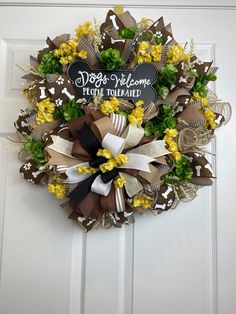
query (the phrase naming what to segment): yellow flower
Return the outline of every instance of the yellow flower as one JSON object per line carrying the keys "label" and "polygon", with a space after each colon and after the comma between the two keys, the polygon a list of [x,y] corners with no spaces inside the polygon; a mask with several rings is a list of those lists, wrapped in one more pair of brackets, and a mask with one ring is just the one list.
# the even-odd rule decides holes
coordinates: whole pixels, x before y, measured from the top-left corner
{"label": "yellow flower", "polygon": [[160,61],[161,60],[162,50],[163,52],[163,47],[160,43],[159,45],[152,45],[150,50],[151,52],[151,56],[153,57],[153,61],[156,62]]}
{"label": "yellow flower", "polygon": [[177,136],[178,134],[178,133],[177,129],[172,129],[168,128],[166,129],[165,130],[165,134],[170,137],[174,137],[173,138]]}
{"label": "yellow flower", "polygon": [[145,60],[143,56],[138,56],[137,59],[137,63],[140,64],[144,62],[145,62]]}
{"label": "yellow flower", "polygon": [[150,54],[150,44],[146,41],[142,41],[139,45],[138,49],[137,54],[136,60],[138,64],[145,62],[152,62],[152,56]]}
{"label": "yellow flower", "polygon": [[136,123],[136,119],[133,115],[129,115],[128,118],[129,122],[131,125],[135,125]]}
{"label": "yellow flower", "polygon": [[126,182],[125,178],[120,176],[117,176],[114,181],[114,184],[115,188],[122,188]]}
{"label": "yellow flower", "polygon": [[142,100],[138,100],[135,104],[136,107],[141,107],[144,103],[144,101]]}
{"label": "yellow flower", "polygon": [[179,44],[172,46],[168,49],[167,56],[167,63],[176,64],[181,60],[188,61],[190,56],[189,55],[184,53],[184,48]]}
{"label": "yellow flower", "polygon": [[53,115],[53,114],[55,110],[55,104],[52,102],[51,102],[49,98],[47,98],[41,101],[42,102],[37,103],[37,106],[39,110],[37,114],[36,121],[37,124],[40,125],[44,124],[46,122],[51,122],[54,120]]}
{"label": "yellow flower", "polygon": [[101,164],[99,167],[100,170],[104,173],[108,171],[110,171],[117,166],[117,163],[115,159],[110,159],[105,163]]}
{"label": "yellow flower", "polygon": [[181,57],[182,60],[186,62],[188,62],[190,59],[190,54],[186,53],[183,53]]}
{"label": "yellow flower", "polygon": [[60,58],[60,60],[59,60],[62,65],[64,65],[75,60],[77,58],[87,59],[87,51],[83,50],[82,50],[78,52],[77,50],[78,46],[78,42],[77,39],[73,38],[63,43],[59,46],[59,48],[54,50],[53,55],[58,58]]}
{"label": "yellow flower", "polygon": [[208,105],[208,100],[206,96],[205,98],[201,98],[201,108],[207,107]]}
{"label": "yellow flower", "polygon": [[164,139],[164,140],[168,145],[171,141],[172,143],[172,137],[168,135],[165,135],[163,139]]}
{"label": "yellow flower", "polygon": [[212,128],[210,129],[215,129],[217,125],[216,126],[215,120],[216,118],[216,114],[209,108],[207,108],[204,112],[204,116],[207,121],[207,124]]}
{"label": "yellow flower", "polygon": [[141,43],[140,41],[139,48],[139,52],[142,51],[143,51],[149,48],[150,45],[149,44],[147,41],[142,41]]}
{"label": "yellow flower", "polygon": [[76,170],[78,173],[83,174],[92,174],[97,172],[97,169],[92,167],[77,167]]}
{"label": "yellow flower", "polygon": [[141,107],[139,106],[132,110],[132,111],[130,115],[128,115],[128,120],[131,125],[141,125],[143,121],[144,109]]}
{"label": "yellow flower", "polygon": [[48,122],[48,123],[53,121],[54,119],[52,114],[48,113],[46,114],[45,115],[45,121]]}
{"label": "yellow flower", "polygon": [[133,196],[131,207],[135,207],[135,208],[139,207],[143,207],[144,209],[148,209],[152,207],[152,202],[154,201],[150,198],[148,198],[144,196],[140,196],[140,197],[135,196],[134,198]]}
{"label": "yellow flower", "polygon": [[170,152],[177,152],[178,150],[178,146],[176,142],[175,141],[171,141],[169,144],[168,149]]}
{"label": "yellow flower", "polygon": [[214,112],[210,109],[209,108],[205,110],[204,115],[206,119],[210,119],[213,118],[213,120],[216,116]]}
{"label": "yellow flower", "polygon": [[107,158],[108,159],[112,158],[112,153],[107,149],[99,149],[97,153],[97,156],[101,156]]}
{"label": "yellow flower", "polygon": [[179,152],[177,151],[172,153],[173,158],[177,161],[181,160],[182,156],[183,155]]}
{"label": "yellow flower", "polygon": [[77,38],[80,38],[84,36],[94,35],[96,32],[95,30],[90,27],[91,26],[91,22],[88,21],[83,24],[84,25],[79,25],[75,31],[76,31],[76,34]]}
{"label": "yellow flower", "polygon": [[148,53],[147,53],[143,55],[143,62],[152,62],[152,58],[150,54]]}
{"label": "yellow flower", "polygon": [[64,57],[62,57],[60,58],[60,62],[62,65],[66,65],[68,63],[68,59]]}
{"label": "yellow flower", "polygon": [[152,58],[150,54],[146,53],[142,55],[138,55],[137,58],[137,63],[139,64],[145,62],[152,62]]}
{"label": "yellow flower", "polygon": [[65,197],[68,192],[68,185],[63,183],[49,183],[48,186],[48,192],[51,193],[55,194],[55,196],[59,199],[61,199]]}
{"label": "yellow flower", "polygon": [[213,120],[209,120],[211,121],[208,121],[209,125],[210,125],[211,129],[215,129],[217,125]]}
{"label": "yellow flower", "polygon": [[115,97],[113,97],[109,100],[107,100],[102,103],[100,107],[100,109],[103,114],[108,116],[109,115],[114,112],[118,112],[119,111],[119,107],[120,103],[118,99]]}
{"label": "yellow flower", "polygon": [[115,159],[115,160],[119,166],[125,165],[128,161],[128,157],[124,154],[119,154]]}
{"label": "yellow flower", "polygon": [[87,51],[83,50],[82,50],[78,53],[78,57],[80,57],[82,59],[86,59],[87,57]]}
{"label": "yellow flower", "polygon": [[191,97],[191,101],[200,100],[202,99],[198,92],[193,92],[193,95]]}

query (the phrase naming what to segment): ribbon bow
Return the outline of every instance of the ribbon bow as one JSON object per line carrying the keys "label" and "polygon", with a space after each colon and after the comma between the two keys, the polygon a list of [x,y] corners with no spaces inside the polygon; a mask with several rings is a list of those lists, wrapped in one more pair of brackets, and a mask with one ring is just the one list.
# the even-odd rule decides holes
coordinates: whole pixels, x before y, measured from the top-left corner
{"label": "ribbon bow", "polygon": [[[163,140],[159,141],[150,141],[143,145],[136,147],[142,138],[144,133],[142,128],[129,125],[123,128],[123,132],[119,132],[120,136],[116,135],[118,127],[120,131],[119,115],[117,118],[117,123],[113,124],[110,118],[106,117],[99,117],[97,120],[89,113],[74,122],[68,126],[75,139],[73,143],[56,136],[52,136],[53,144],[47,147],[53,150],[67,156],[79,158],[78,163],[64,169],[67,176],[66,183],[71,184],[78,184],[74,190],[69,195],[71,207],[78,213],[82,213],[85,216],[97,217],[100,211],[104,207],[112,211],[125,211],[124,193],[127,193],[128,197],[132,197],[144,188],[143,187],[140,180],[146,183],[149,179],[152,180],[151,172],[158,176],[154,170],[160,171],[151,164],[158,158],[169,153]],[[104,157],[97,154],[100,149],[107,149],[111,154],[114,161],[121,155],[125,156],[126,162],[122,164],[117,163],[113,168],[103,171],[101,166],[109,162],[109,158]],[[119,175],[125,179],[124,188],[114,188],[114,179]],[[87,168],[91,167],[95,170],[94,173],[80,173],[77,168]],[[159,177],[164,173],[160,172]],[[59,143],[63,141],[63,145]]]}

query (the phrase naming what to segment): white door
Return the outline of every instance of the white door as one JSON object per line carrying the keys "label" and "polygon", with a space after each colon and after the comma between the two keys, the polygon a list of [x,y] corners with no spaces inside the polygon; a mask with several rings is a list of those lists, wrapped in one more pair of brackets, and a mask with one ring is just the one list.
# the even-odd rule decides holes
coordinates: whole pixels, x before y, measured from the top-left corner
{"label": "white door", "polygon": [[[1,137],[0,156],[0,251],[1,271],[0,314],[185,314],[236,314],[236,246],[235,235],[236,217],[235,184],[236,173],[235,169],[236,151],[235,128],[236,120],[235,113],[229,124],[217,132],[217,139],[211,146],[211,151],[217,155],[212,160],[218,180],[212,187],[199,190],[199,196],[192,203],[183,203],[175,210],[157,216],[149,215],[136,217],[135,225],[118,229],[104,230],[94,230],[86,234],[70,221],[53,197],[43,188],[36,187],[22,180],[18,172],[20,164],[17,160],[17,151],[6,142],[5,137],[14,131],[13,122],[25,101],[21,94],[20,78],[23,73],[13,64],[26,65],[31,52],[39,50],[42,46],[47,35],[53,37],[64,32],[72,33],[77,25],[95,17],[99,22],[103,20],[111,2],[104,0],[100,2],[71,0],[69,4],[65,0],[32,2],[18,0],[4,2],[0,0],[0,133]],[[156,19],[163,15],[166,22],[173,22],[173,32],[179,43],[194,38],[199,56],[205,60],[214,59],[219,69],[215,90],[220,98],[230,101],[234,110],[236,79],[236,5],[235,0],[220,1],[216,0],[196,1],[137,1],[128,1],[127,7],[138,20],[143,16]]]}

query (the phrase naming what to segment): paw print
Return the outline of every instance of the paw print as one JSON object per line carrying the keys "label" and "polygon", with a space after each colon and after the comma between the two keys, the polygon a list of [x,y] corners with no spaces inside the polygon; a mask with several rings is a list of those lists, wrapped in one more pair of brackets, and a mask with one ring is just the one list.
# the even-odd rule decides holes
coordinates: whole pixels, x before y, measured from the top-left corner
{"label": "paw print", "polygon": [[203,61],[202,61],[198,59],[196,63],[200,65],[203,64]]}
{"label": "paw print", "polygon": [[161,31],[157,31],[156,34],[156,36],[160,37],[164,36],[163,35]]}
{"label": "paw print", "polygon": [[59,98],[58,99],[57,98],[55,102],[56,106],[61,106],[63,102],[63,100]]}
{"label": "paw print", "polygon": [[61,75],[56,81],[56,82],[58,85],[62,85],[64,83],[64,79]]}
{"label": "paw print", "polygon": [[167,206],[171,206],[173,204],[173,200],[171,199],[170,199],[167,204]]}
{"label": "paw print", "polygon": [[23,169],[27,171],[31,168],[31,164],[29,161],[28,163],[24,164]]}

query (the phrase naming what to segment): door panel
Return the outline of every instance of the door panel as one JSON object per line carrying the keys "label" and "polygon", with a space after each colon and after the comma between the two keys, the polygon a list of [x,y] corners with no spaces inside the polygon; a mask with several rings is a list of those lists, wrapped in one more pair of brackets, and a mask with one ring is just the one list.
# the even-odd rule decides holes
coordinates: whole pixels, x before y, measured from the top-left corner
{"label": "door panel", "polygon": [[[236,217],[232,189],[235,172],[236,143],[233,137],[236,122],[234,113],[231,123],[217,133],[217,138],[208,149],[217,156],[211,158],[218,180],[211,188],[199,189],[197,198],[192,203],[181,203],[176,209],[155,217],[154,215],[137,216],[135,225],[118,229],[102,230],[94,230],[86,234],[69,220],[54,197],[48,194],[45,188],[36,187],[22,180],[18,172],[20,164],[17,159],[17,149],[4,138],[14,131],[13,122],[21,108],[27,104],[21,93],[20,77],[23,73],[15,63],[23,67],[27,66],[29,54],[41,49],[47,35],[53,37],[65,32],[73,33],[74,28],[79,24],[94,17],[100,22],[104,19],[108,6],[106,2],[98,7],[88,3],[69,7],[59,5],[55,3],[48,6],[0,6],[0,186],[0,209],[1,271],[0,314],[111,314],[180,314],[235,314],[236,302],[233,294],[236,287],[235,272],[236,246],[234,241]],[[166,23],[173,22],[173,32],[179,43],[194,38],[196,45],[196,53],[205,61],[213,59],[220,68],[216,84],[212,87],[222,99],[229,100],[233,105],[235,101],[235,72],[236,64],[234,54],[236,47],[235,36],[231,33],[236,26],[236,12],[233,6],[223,8],[215,7],[209,2],[210,8],[183,7],[168,2],[168,7],[157,6],[151,2],[149,8],[140,2],[129,10],[138,19],[144,16],[156,19],[163,14]]]}

